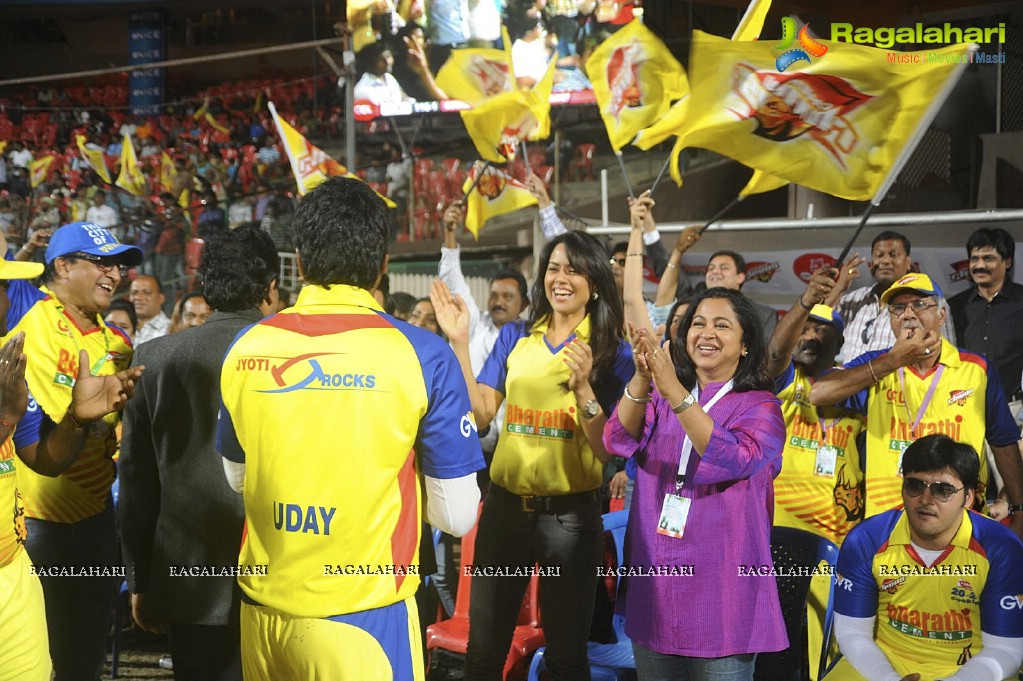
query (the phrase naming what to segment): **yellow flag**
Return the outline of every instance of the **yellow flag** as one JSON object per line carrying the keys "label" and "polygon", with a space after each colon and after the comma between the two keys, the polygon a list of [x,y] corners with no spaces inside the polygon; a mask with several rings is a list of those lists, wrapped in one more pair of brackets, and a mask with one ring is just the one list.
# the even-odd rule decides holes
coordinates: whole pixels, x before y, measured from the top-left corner
{"label": "yellow flag", "polygon": [[130,134],[126,130],[122,136],[122,146],[120,158],[120,168],[116,184],[134,196],[144,196],[148,187],[144,176],[139,167]]}
{"label": "yellow flag", "polygon": [[639,131],[633,143],[636,146],[644,150],[648,150],[677,134],[688,113],[690,97],[688,95],[674,102],[663,116],[659,117],[651,126]]}
{"label": "yellow flag", "polygon": [[[299,194],[303,196],[329,177],[338,176],[361,180],[344,166],[325,153],[322,149],[314,145],[293,127],[280,117],[273,103],[268,100],[267,105],[270,111],[289,160],[298,188]],[[396,204],[388,198],[378,193],[376,194],[391,208],[395,208]]]}
{"label": "yellow flag", "polygon": [[[515,179],[506,170],[488,166],[476,187],[467,195],[465,227],[478,239],[479,231],[488,220],[498,215],[512,212],[538,203],[523,183]],[[475,181],[483,164],[477,160],[463,185],[463,192],[467,192]]]}
{"label": "yellow flag", "polygon": [[516,90],[498,95],[484,102],[474,109],[460,112],[463,122],[478,152],[483,159],[497,163],[504,163],[514,158],[519,143],[540,127],[539,115],[542,106],[537,97],[535,91],[525,92]]}
{"label": "yellow flag", "polygon": [[[900,53],[909,63],[891,63],[886,50],[853,44],[811,40],[808,50],[791,50],[780,55],[768,43],[731,41],[695,31],[690,64],[692,91],[689,114],[680,131],[674,154],[688,146],[707,148],[775,176],[845,199],[879,201],[947,96],[969,60],[969,45],[956,45],[924,52]],[[672,176],[679,181],[677,161],[672,168]]]}
{"label": "yellow flag", "polygon": [[177,175],[177,171],[173,160],[165,149],[161,154],[160,172],[161,186],[162,190],[166,192],[172,192]]}
{"label": "yellow flag", "polygon": [[688,94],[689,90],[684,69],[657,36],[638,20],[634,20],[602,43],[586,61],[586,72],[592,83],[600,114],[605,124],[612,147],[616,152],[633,140],[640,131],[650,126],[667,112],[672,102]]}
{"label": "yellow flag", "polygon": [[457,49],[453,51],[436,76],[437,85],[451,98],[463,101],[472,106],[476,106],[488,98],[514,89],[514,77],[505,50],[489,49]]}
{"label": "yellow flag", "polygon": [[222,133],[228,133],[231,131],[229,129],[221,125],[213,116],[213,115],[207,112],[205,115],[205,119],[208,124],[213,128],[218,131]]}
{"label": "yellow flag", "polygon": [[5,140],[0,140],[0,154],[3,154],[8,144],[9,143]]}
{"label": "yellow flag", "polygon": [[771,0],[751,0],[745,12],[732,36],[732,40],[745,41],[758,39],[762,30],[767,15],[771,6]]}
{"label": "yellow flag", "polygon": [[205,96],[204,101],[200,108],[196,110],[193,114],[193,119],[197,121],[203,118],[207,115],[209,107],[209,96],[208,92]]}
{"label": "yellow flag", "polygon": [[533,88],[531,92],[527,93],[527,102],[532,109],[537,122],[537,127],[528,135],[528,139],[532,141],[547,139],[550,135],[551,120],[550,113],[550,96],[553,89],[554,75],[556,68],[556,59],[551,59],[543,77]]}
{"label": "yellow flag", "polygon": [[76,135],[76,143],[82,157],[85,161],[102,180],[107,184],[111,184],[111,178],[101,151],[97,149],[89,149],[86,145],[86,137],[83,135]]}
{"label": "yellow flag", "polygon": [[743,189],[739,191],[739,196],[744,198],[750,195],[771,191],[789,184],[787,180],[770,175],[755,169],[752,176]]}
{"label": "yellow flag", "polygon": [[54,160],[53,154],[31,161],[29,165],[30,183],[32,188],[36,188],[45,181],[48,176]]}
{"label": "yellow flag", "polygon": [[255,113],[259,113],[261,111],[262,105],[263,92],[261,90],[257,92],[257,96],[252,110],[254,114]]}

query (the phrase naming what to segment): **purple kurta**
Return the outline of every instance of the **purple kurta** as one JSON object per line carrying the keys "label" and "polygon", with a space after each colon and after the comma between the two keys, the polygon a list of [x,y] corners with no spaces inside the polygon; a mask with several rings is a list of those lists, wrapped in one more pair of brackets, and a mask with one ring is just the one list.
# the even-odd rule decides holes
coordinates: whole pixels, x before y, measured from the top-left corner
{"label": "purple kurta", "polygon": [[[683,539],[656,534],[665,493],[673,492],[685,433],[667,400],[654,390],[647,408],[640,442],[635,441],[618,420],[617,407],[605,426],[603,441],[609,452],[626,458],[636,455],[638,467],[625,545],[625,565],[649,570],[650,566],[692,566],[692,576],[623,576],[618,608],[625,616],[626,633],[638,644],[661,653],[705,658],[783,650],[788,644],[774,577],[756,575],[756,568],[772,566],[770,540],[773,506],[773,479],[781,470],[785,428],[778,400],[768,391],[731,392],[709,411],[715,425],[707,450],[701,457],[694,449],[681,495],[693,499]],[[709,402],[724,384],[711,382],[698,396],[701,406]]]}

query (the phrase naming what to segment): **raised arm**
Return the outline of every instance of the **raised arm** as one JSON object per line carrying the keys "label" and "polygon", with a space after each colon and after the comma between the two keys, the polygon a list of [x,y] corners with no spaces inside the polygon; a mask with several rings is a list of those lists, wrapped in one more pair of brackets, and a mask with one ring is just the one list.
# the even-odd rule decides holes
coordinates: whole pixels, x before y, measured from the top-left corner
{"label": "raised arm", "polygon": [[643,229],[644,221],[648,218],[654,203],[647,192],[630,204],[630,223],[631,227],[623,274],[623,300],[626,323],[637,329],[646,329],[652,333],[652,326],[643,296],[643,262],[644,258]]}
{"label": "raised arm", "polygon": [[822,267],[813,273],[806,289],[778,323],[770,340],[768,351],[767,369],[772,378],[782,374],[790,364],[791,357],[805,324],[814,305],[829,297],[835,285],[833,276],[837,276],[837,271],[831,267]]}
{"label": "raised arm", "polygon": [[465,303],[470,316],[469,337],[473,336],[481,315],[481,311],[461,270],[460,257],[460,249],[456,239],[456,231],[459,225],[464,225],[466,211],[463,202],[457,201],[447,206],[443,214],[444,234],[444,243],[441,249],[441,257],[438,269],[438,276],[448,287],[453,295],[459,296]]}
{"label": "raised arm", "polygon": [[534,173],[530,172],[526,179],[525,183],[531,194],[537,199],[542,230],[546,239],[549,240],[568,231],[558,216],[556,208],[548,194],[542,179]]}
{"label": "raised arm", "polygon": [[672,251],[658,285],[654,306],[661,307],[671,305],[675,299],[681,270],[681,258],[702,236],[701,226],[692,225],[685,228],[680,234]]}

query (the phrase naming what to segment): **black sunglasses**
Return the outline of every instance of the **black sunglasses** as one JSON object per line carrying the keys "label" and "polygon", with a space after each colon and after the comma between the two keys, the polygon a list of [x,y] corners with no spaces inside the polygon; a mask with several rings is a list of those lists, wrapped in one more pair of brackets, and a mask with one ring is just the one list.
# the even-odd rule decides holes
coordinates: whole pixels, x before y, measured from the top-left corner
{"label": "black sunglasses", "polygon": [[85,253],[77,252],[64,257],[85,260],[92,263],[102,272],[106,273],[116,268],[122,278],[127,276],[129,267],[121,262]]}
{"label": "black sunglasses", "polygon": [[948,502],[959,492],[966,488],[964,487],[956,488],[952,484],[938,481],[927,483],[916,478],[905,478],[903,482],[903,492],[907,495],[914,498],[921,496],[925,490],[929,488],[933,497],[941,502]]}

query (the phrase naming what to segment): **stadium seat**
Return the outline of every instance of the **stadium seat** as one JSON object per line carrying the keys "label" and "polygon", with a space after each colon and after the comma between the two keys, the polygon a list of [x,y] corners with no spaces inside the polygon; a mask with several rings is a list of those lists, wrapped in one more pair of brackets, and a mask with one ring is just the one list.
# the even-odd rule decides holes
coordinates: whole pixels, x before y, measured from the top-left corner
{"label": "stadium seat", "polygon": [[[587,653],[592,681],[623,681],[636,678],[635,665],[631,641],[625,633],[623,616],[615,614],[612,618],[612,626],[616,639],[614,643],[588,642]],[[603,526],[606,535],[610,535],[614,548],[614,567],[624,565],[624,541],[629,515],[628,509],[603,515]],[[528,674],[528,681],[539,681],[541,673],[547,670],[544,658],[544,648],[540,648],[534,655]],[[615,584],[616,593],[618,584],[616,579]]]}

